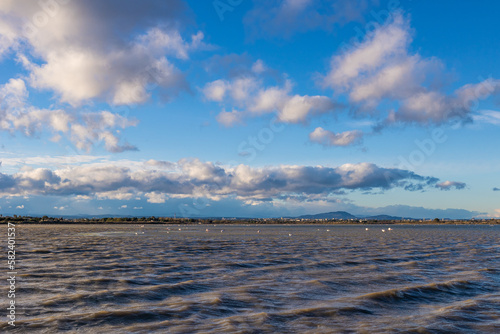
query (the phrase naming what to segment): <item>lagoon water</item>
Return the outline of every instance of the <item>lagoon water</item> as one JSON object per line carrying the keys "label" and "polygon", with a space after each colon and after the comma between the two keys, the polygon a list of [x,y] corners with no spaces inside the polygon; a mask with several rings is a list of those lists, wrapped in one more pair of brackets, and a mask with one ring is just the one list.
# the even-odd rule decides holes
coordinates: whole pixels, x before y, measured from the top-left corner
{"label": "lagoon water", "polygon": [[[205,225],[178,226],[174,225],[40,225],[20,226],[16,226],[18,271],[16,299],[18,319],[12,333],[329,333],[500,333],[500,226],[418,226],[394,225],[390,231],[384,226],[338,225],[333,226],[317,225],[283,226]],[[10,327],[2,320],[0,332]],[[2,293],[2,305],[6,305],[6,295]]]}

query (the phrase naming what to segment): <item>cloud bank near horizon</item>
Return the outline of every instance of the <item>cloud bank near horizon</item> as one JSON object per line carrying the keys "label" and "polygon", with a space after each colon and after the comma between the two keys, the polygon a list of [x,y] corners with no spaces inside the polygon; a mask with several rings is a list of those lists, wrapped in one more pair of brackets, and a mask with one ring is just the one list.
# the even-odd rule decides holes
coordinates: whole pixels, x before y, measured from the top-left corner
{"label": "cloud bank near horizon", "polygon": [[[146,198],[149,203],[164,203],[170,198],[195,198],[202,197],[215,200],[231,197],[248,204],[256,205],[260,203],[291,199],[306,201],[324,200],[329,196],[346,191],[401,188],[408,191],[425,191],[440,184],[437,178],[419,175],[411,171],[394,168],[384,168],[370,163],[346,164],[336,167],[285,165],[259,168],[241,165],[231,167],[218,165],[211,162],[203,162],[197,159],[183,159],[177,162],[150,160],[143,163],[137,162],[129,167],[103,163],[93,163],[54,169],[25,167],[16,173],[10,174],[0,173],[0,196],[5,197],[38,195],[51,196],[87,196],[104,199],[127,200],[138,197]],[[444,181],[448,188],[461,189],[456,182]]]}

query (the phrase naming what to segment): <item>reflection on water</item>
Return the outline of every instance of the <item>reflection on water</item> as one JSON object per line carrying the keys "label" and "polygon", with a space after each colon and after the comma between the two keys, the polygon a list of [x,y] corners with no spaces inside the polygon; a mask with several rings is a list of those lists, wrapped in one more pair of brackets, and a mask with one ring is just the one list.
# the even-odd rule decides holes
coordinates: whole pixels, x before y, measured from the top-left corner
{"label": "reflection on water", "polygon": [[[393,226],[391,231],[382,226],[331,226],[319,225],[297,226],[230,226],[196,225],[191,226],[141,225],[55,225],[49,226],[18,226],[18,292],[16,296],[18,320],[15,333],[54,333],[58,332],[111,333],[390,333],[398,332],[431,333],[500,333],[500,281],[499,226]],[[2,321],[0,331],[9,327]],[[7,296],[1,296],[4,305]]]}

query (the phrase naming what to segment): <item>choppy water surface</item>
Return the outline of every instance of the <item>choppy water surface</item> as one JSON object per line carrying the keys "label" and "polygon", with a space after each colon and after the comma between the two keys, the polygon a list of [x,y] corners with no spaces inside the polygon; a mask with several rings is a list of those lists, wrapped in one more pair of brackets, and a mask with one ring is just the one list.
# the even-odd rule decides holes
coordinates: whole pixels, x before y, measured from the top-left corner
{"label": "choppy water surface", "polygon": [[[62,225],[58,226],[17,226],[18,290],[16,294],[19,318],[15,332],[22,333],[80,332],[85,333],[500,333],[500,281],[499,226],[393,226],[391,231],[383,226],[327,226],[228,226],[198,225],[194,226],[138,225]],[[8,328],[3,320],[0,331]]]}

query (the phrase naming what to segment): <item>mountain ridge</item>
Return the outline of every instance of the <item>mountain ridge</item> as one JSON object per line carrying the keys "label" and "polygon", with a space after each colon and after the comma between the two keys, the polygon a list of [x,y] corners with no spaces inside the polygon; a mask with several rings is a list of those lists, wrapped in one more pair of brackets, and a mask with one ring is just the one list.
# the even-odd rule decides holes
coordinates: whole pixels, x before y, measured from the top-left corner
{"label": "mountain ridge", "polygon": [[357,216],[345,211],[336,211],[332,212],[328,212],[315,214],[303,215],[294,218],[301,219],[355,219],[378,220],[393,220],[412,219],[408,218],[386,215],[382,214],[380,215],[368,216],[363,215],[363,216],[359,215]]}

